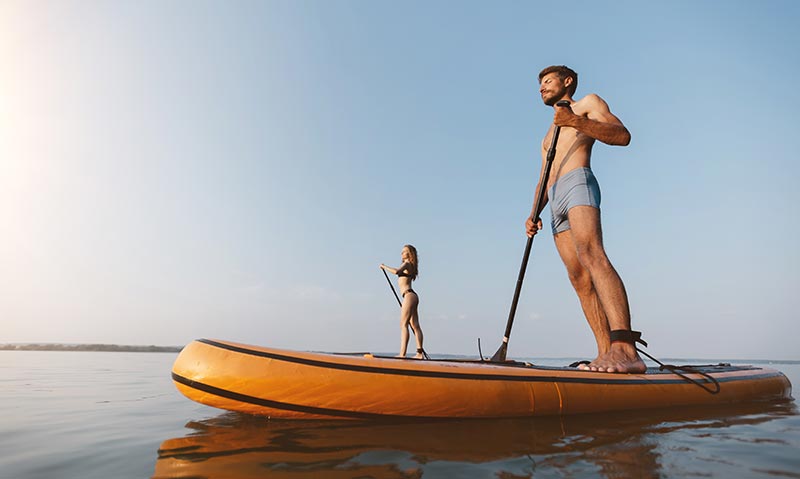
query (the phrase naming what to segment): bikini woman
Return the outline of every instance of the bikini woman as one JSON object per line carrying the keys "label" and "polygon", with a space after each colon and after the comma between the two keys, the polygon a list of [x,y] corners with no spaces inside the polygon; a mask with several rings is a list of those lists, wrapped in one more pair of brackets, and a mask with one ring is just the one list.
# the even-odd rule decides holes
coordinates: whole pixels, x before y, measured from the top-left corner
{"label": "bikini woman", "polygon": [[418,259],[416,247],[409,245],[405,245],[401,252],[402,265],[395,269],[384,264],[380,264],[380,268],[398,276],[399,289],[402,293],[402,300],[400,321],[401,333],[400,353],[398,357],[405,357],[409,338],[408,328],[410,324],[415,336],[417,347],[415,358],[420,359],[424,358],[425,354],[423,347],[423,334],[419,324],[419,317],[418,312],[419,298],[417,294],[411,287],[412,282],[418,275]]}

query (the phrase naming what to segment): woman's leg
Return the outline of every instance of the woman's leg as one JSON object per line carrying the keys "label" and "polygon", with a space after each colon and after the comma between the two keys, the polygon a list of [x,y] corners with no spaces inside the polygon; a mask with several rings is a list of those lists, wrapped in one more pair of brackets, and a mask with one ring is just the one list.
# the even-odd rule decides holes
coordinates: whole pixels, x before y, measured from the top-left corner
{"label": "woman's leg", "polygon": [[401,333],[400,352],[398,357],[406,357],[407,347],[409,339],[409,333],[408,328],[413,313],[409,298],[410,294],[407,294],[401,307],[400,322]]}
{"label": "woman's leg", "polygon": [[407,295],[411,313],[409,322],[415,336],[417,351],[415,358],[422,359],[423,355],[421,351],[423,348],[423,333],[419,323],[418,305],[419,301],[418,296],[414,293],[408,293]]}

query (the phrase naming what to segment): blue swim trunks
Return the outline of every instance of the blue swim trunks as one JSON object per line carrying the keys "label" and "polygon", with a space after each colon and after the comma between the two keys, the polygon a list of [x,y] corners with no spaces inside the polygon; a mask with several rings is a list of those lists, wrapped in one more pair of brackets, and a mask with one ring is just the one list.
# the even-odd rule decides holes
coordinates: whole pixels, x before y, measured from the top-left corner
{"label": "blue swim trunks", "polygon": [[570,229],[567,212],[574,206],[590,206],[600,209],[601,194],[599,185],[591,169],[586,167],[581,167],[570,171],[558,178],[548,193],[551,212],[551,226],[554,235]]}

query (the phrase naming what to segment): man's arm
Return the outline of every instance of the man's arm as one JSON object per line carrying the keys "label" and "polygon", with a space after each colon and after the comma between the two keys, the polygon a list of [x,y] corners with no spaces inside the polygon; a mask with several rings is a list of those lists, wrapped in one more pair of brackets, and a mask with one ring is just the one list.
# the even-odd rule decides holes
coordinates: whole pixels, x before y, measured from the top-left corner
{"label": "man's arm", "polygon": [[[536,205],[532,205],[531,213],[526,222],[526,232],[529,237],[536,235],[541,228],[542,221],[539,216],[547,204],[549,200],[547,191],[545,191],[544,197],[537,213],[534,209]],[[543,160],[542,167],[540,174],[540,178],[535,190],[538,192],[543,179],[542,177],[545,166],[545,160]]]}
{"label": "man's arm", "polygon": [[596,94],[589,94],[574,105],[578,110],[577,114],[570,108],[560,107],[555,109],[554,123],[559,126],[566,126],[574,128],[590,137],[610,145],[627,146],[630,142],[631,136],[628,130],[618,118],[612,114],[606,102]]}
{"label": "man's arm", "polygon": [[[549,201],[548,194],[547,190],[545,190],[544,195],[542,202],[539,206],[539,211],[534,211],[535,203],[536,199],[534,197],[534,203],[531,210],[530,219],[537,219]],[[538,192],[543,180],[542,176],[544,171],[545,165],[545,161],[543,161],[542,170],[540,173],[540,178],[538,182],[534,191]]]}

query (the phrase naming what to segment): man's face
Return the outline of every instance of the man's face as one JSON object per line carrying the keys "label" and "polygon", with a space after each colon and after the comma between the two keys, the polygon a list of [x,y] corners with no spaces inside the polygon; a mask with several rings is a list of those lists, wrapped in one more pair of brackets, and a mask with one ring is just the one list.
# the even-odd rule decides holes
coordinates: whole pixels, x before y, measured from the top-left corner
{"label": "man's face", "polygon": [[546,75],[542,78],[540,85],[540,92],[543,102],[548,106],[552,106],[563,97],[567,92],[565,81],[560,78],[557,73],[553,72]]}

